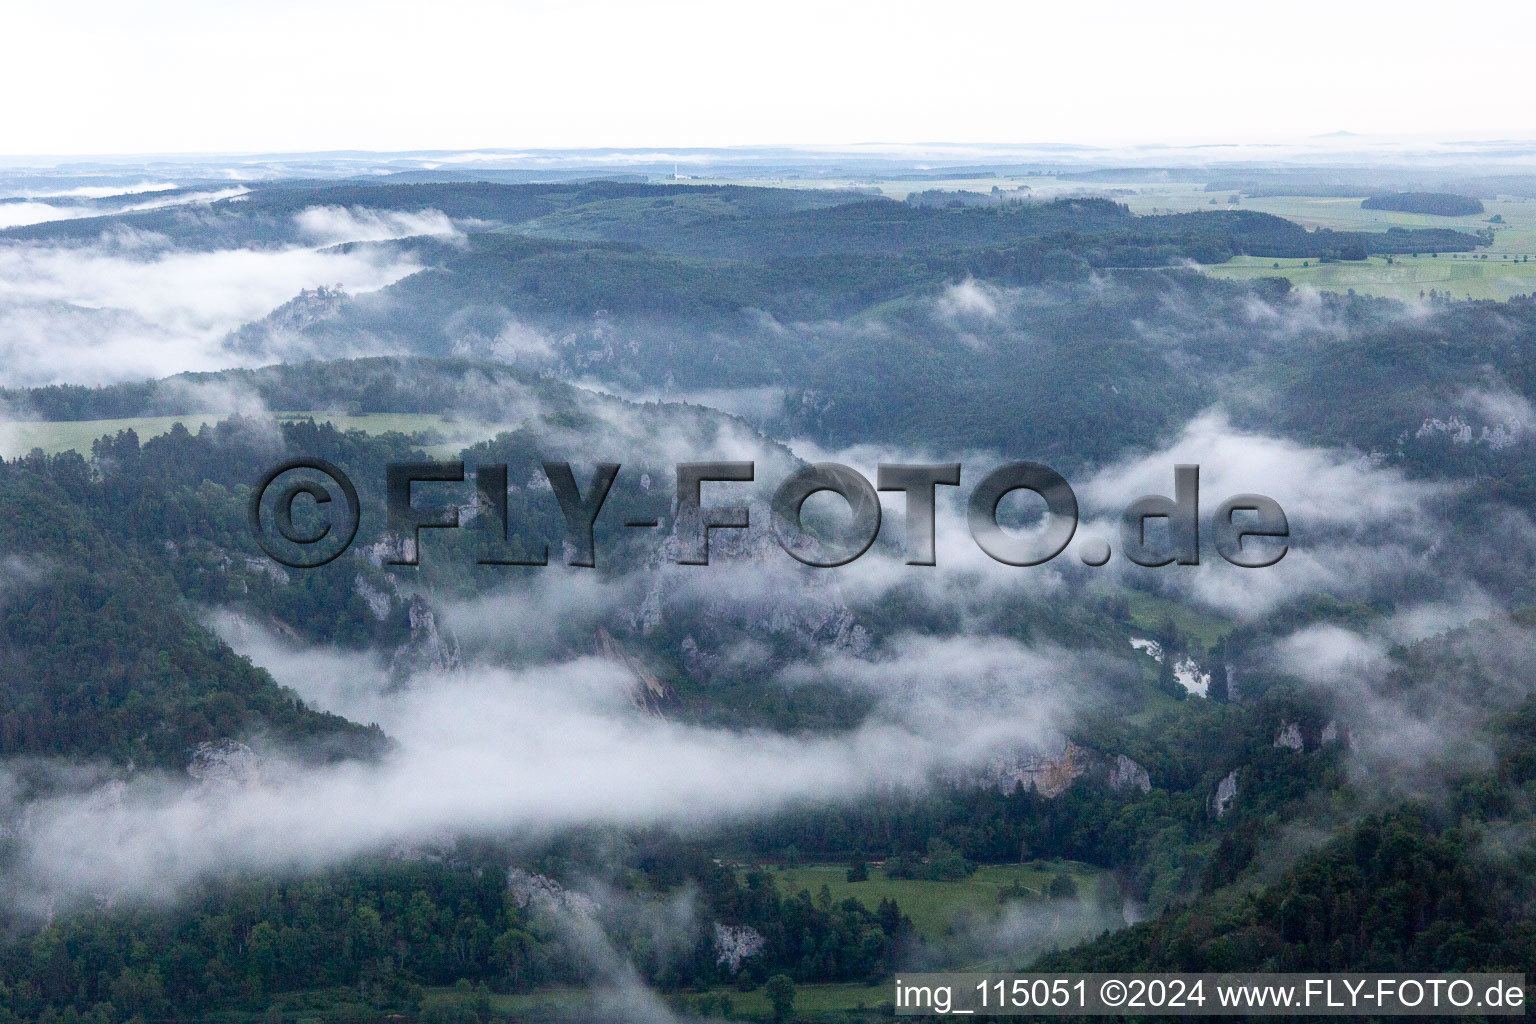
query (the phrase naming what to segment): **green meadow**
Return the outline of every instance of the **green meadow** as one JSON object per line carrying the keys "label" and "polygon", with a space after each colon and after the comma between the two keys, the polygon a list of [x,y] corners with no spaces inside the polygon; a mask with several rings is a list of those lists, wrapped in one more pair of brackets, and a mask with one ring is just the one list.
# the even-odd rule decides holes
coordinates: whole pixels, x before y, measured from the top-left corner
{"label": "green meadow", "polygon": [[1063,872],[1072,875],[1081,895],[1092,897],[1098,870],[1086,864],[1053,861],[981,866],[968,878],[952,881],[936,881],[888,878],[878,866],[870,866],[868,881],[848,882],[846,865],[821,865],[767,868],[782,893],[809,892],[814,898],[825,885],[835,903],[852,897],[874,911],[883,899],[895,899],[920,935],[932,937],[945,934],[958,914],[992,915],[1000,908],[999,893],[1012,887],[1015,880],[1033,896],[1041,897],[1054,876]]}
{"label": "green meadow", "polygon": [[[931,941],[940,939],[965,918],[990,917],[1000,912],[999,893],[1011,889],[1016,880],[1026,891],[1027,900],[1045,902],[1044,890],[1057,874],[1068,873],[1077,884],[1080,896],[1093,899],[1099,869],[1071,861],[1034,861],[1029,863],[981,866],[967,878],[951,881],[891,879],[877,866],[871,865],[867,881],[848,882],[846,865],[765,866],[782,893],[808,892],[816,899],[824,886],[834,902],[852,897],[873,910],[885,899],[896,899],[920,936]],[[623,997],[619,993],[554,986],[527,993],[483,995],[492,1012],[520,1020],[577,1019]],[[890,978],[871,984],[857,983],[797,985],[795,1005],[796,1018],[811,1019],[865,1011],[882,1017],[890,1015]],[[773,1010],[762,985],[743,992],[733,987],[715,987],[706,992],[692,991],[667,996],[664,1000],[675,1012],[721,1018],[721,997],[729,1001],[731,1019],[768,1020]],[[423,1010],[438,1004],[456,1004],[475,998],[460,990],[430,989],[424,996]]]}
{"label": "green meadow", "polygon": [[[498,1016],[525,1021],[578,1020],[634,998],[634,994],[570,988],[544,988],[531,993],[487,994],[489,1009]],[[817,1019],[832,1013],[839,1020],[845,1012],[870,1011],[881,1017],[890,1017],[892,1000],[891,979],[883,979],[873,985],[858,983],[808,984],[797,986],[794,1007],[797,1019]],[[727,987],[656,998],[678,1013],[724,1019],[765,1021],[771,1019],[772,1007],[762,985],[745,992]],[[446,988],[425,991],[422,1010],[473,1002],[462,993]],[[728,1017],[720,1011],[721,997],[729,1001],[730,1011]],[[700,1011],[706,1006],[710,1009],[707,1015]]]}
{"label": "green meadow", "polygon": [[1432,289],[1456,299],[1503,299],[1536,292],[1536,201],[1507,197],[1484,201],[1485,212],[1458,218],[1362,209],[1363,197],[1326,197],[1292,196],[1241,197],[1236,205],[1229,203],[1231,195],[1206,193],[1202,186],[1145,184],[1128,186],[1138,190],[1135,196],[1116,196],[1140,214],[1240,208],[1278,215],[1312,229],[1384,231],[1392,227],[1413,228],[1442,227],[1470,232],[1493,228],[1494,243],[1473,253],[1383,257],[1372,257],[1368,260],[1321,264],[1314,260],[1243,258],[1201,268],[1212,276],[1242,280],[1268,276],[1283,276],[1297,286],[1413,301]]}
{"label": "green meadow", "polygon": [[1507,254],[1487,254],[1485,249],[1478,254],[1439,254],[1438,258],[1402,256],[1392,258],[1372,257],[1367,260],[1321,264],[1315,261],[1261,259],[1241,256],[1225,263],[1202,268],[1214,277],[1242,280],[1279,276],[1290,280],[1293,285],[1313,288],[1321,291],[1346,292],[1411,301],[1426,297],[1428,292],[1449,293],[1454,300],[1483,299],[1502,300],[1536,291],[1536,259],[1520,263]]}

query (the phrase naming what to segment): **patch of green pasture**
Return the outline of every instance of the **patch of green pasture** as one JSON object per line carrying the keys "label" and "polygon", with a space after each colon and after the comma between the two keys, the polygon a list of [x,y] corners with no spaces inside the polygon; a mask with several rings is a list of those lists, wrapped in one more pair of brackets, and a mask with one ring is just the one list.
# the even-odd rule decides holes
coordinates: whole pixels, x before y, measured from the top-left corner
{"label": "patch of green pasture", "polygon": [[[528,993],[489,994],[490,1011],[499,1016],[522,1020],[575,1019],[584,1011],[600,1012],[601,1007],[633,997],[623,994],[563,986],[538,989]],[[864,1009],[890,1011],[891,990],[888,982],[883,979],[874,985],[854,983],[806,984],[796,986],[795,1012],[800,1017]],[[729,998],[731,1005],[731,1019],[768,1020],[773,1010],[762,985],[745,992],[729,986],[714,987],[706,993],[691,992],[655,995],[659,1001],[679,1006],[686,1011],[696,1011],[702,998],[717,1007],[720,995]],[[466,997],[451,987],[425,989],[422,1001],[423,1009],[438,1005],[464,1002]]]}
{"label": "patch of green pasture", "polygon": [[1290,259],[1280,260],[1244,257],[1202,268],[1213,277],[1248,281],[1264,277],[1286,277],[1293,285],[1343,293],[1352,289],[1359,294],[1414,302],[1434,291],[1448,294],[1455,300],[1479,299],[1506,300],[1513,296],[1536,292],[1536,254],[1526,263],[1504,254],[1458,254],[1442,253],[1433,258],[1426,254],[1417,256],[1372,257],[1366,260],[1325,263]]}
{"label": "patch of green pasture", "polygon": [[1207,649],[1211,648],[1233,629],[1233,624],[1223,619],[1207,615],[1172,600],[1139,591],[1131,591],[1127,597],[1132,624],[1152,637],[1160,629],[1165,621],[1171,619],[1175,627],[1182,636]]}
{"label": "patch of green pasture", "polygon": [[875,911],[883,899],[894,899],[922,936],[941,936],[960,912],[983,915],[995,914],[1000,909],[999,893],[1010,888],[1015,880],[1030,892],[1042,895],[1054,876],[1065,871],[1077,882],[1080,894],[1090,892],[1100,870],[1090,865],[1066,861],[1034,862],[1004,865],[982,865],[968,878],[951,881],[933,881],[889,878],[879,867],[871,866],[868,881],[847,882],[847,865],[815,865],[790,868],[772,867],[766,868],[784,895],[807,891],[815,898],[824,884],[835,903],[851,897]]}

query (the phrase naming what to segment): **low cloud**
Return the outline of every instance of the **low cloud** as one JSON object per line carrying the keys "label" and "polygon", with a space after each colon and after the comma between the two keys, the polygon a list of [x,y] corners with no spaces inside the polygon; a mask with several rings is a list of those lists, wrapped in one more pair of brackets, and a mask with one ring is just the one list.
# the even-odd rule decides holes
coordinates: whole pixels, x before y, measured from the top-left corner
{"label": "low cloud", "polygon": [[[215,190],[181,193],[161,198],[105,206],[87,202],[65,203],[38,201],[42,197],[29,198],[21,202],[0,202],[0,230],[55,221],[152,210],[178,206],[208,205],[247,194],[250,190],[242,186]],[[120,191],[93,189],[77,189],[48,194],[48,198],[62,199],[75,198],[97,198],[93,193],[100,193],[105,197],[131,194]],[[160,187],[146,187],[140,191],[160,191]],[[176,186],[163,186],[168,190]]]}
{"label": "low cloud", "polygon": [[[1421,571],[1445,539],[1448,522],[1443,516],[1443,503],[1457,492],[1453,485],[1410,479],[1400,471],[1350,451],[1312,446],[1235,428],[1220,410],[1209,411],[1188,422],[1172,443],[1150,455],[1134,456],[1104,468],[1077,490],[1086,510],[1073,547],[1091,537],[1106,539],[1115,552],[1112,572],[1127,573],[1154,584],[1170,586],[1204,606],[1245,619],[1260,615],[1301,594],[1321,592],[1360,597]],[[1126,562],[1120,551],[1119,511],[1144,494],[1173,495],[1176,464],[1199,464],[1202,553],[1201,565],[1141,569]],[[1290,533],[1287,555],[1277,564],[1260,570],[1231,566],[1215,554],[1208,537],[1209,518],[1222,501],[1241,493],[1259,493],[1275,499],[1286,512]]]}
{"label": "low cloud", "polygon": [[964,282],[948,286],[940,295],[935,304],[935,312],[943,320],[963,320],[969,318],[985,321],[998,320],[1009,301],[1009,295],[1002,290],[986,283],[967,278]]}
{"label": "low cloud", "polygon": [[[450,833],[529,835],[585,823],[703,825],[724,819],[764,815],[803,799],[850,799],[871,791],[924,786],[936,770],[953,768],[975,752],[955,744],[956,728],[994,740],[1006,731],[1024,743],[1058,727],[1061,707],[1049,699],[1007,704],[1009,715],[999,715],[984,686],[938,721],[914,704],[837,735],[795,736],[688,725],[640,714],[629,700],[633,677],[610,661],[582,658],[515,671],[484,668],[415,678],[404,688],[390,684],[369,657],[286,647],[254,628],[238,643],[306,698],[358,721],[378,722],[399,746],[379,764],[345,763],[315,769],[269,751],[259,771],[248,777],[197,782],[149,774],[8,810],[14,817],[16,899],[35,912],[82,895],[114,901],[169,899],[195,879],[224,870],[313,870],[370,851]],[[1022,648],[982,648],[1005,695],[1023,694],[1027,675],[1051,672],[1049,655],[1038,661]],[[889,667],[909,683],[947,663],[948,680],[959,681],[972,667],[953,658],[958,650],[926,650],[916,641],[910,651],[926,662]],[[850,664],[828,664],[827,671],[874,672]]]}
{"label": "low cloud", "polygon": [[[1325,697],[1349,728],[1351,773],[1360,791],[1372,798],[1437,797],[1463,772],[1488,770],[1494,759],[1490,726],[1495,716],[1514,710],[1536,693],[1536,632],[1497,614],[1471,620],[1467,616],[1485,607],[1476,598],[1469,606],[1418,606],[1365,627],[1347,628],[1331,624],[1311,625],[1275,641],[1269,652],[1273,667],[1300,679]],[[1442,625],[1450,627],[1403,646],[1395,642],[1399,637]]]}
{"label": "low cloud", "polygon": [[301,236],[312,244],[324,246],[357,241],[383,241],[416,236],[454,236],[459,234],[452,221],[440,211],[430,209],[417,212],[379,211],[361,207],[315,206],[302,211],[293,218]]}
{"label": "low cloud", "polygon": [[241,324],[261,318],[304,288],[341,282],[354,292],[376,290],[421,268],[407,256],[365,248],[342,252],[297,248],[273,250],[232,249],[209,252],[125,250],[113,240],[103,239],[99,246],[81,248],[34,244],[0,246],[0,384],[23,387],[62,382],[96,384],[169,375],[180,371],[221,369],[236,361],[221,345],[226,334]]}
{"label": "low cloud", "polygon": [[39,199],[62,198],[97,199],[173,190],[179,187],[173,182],[142,181],[134,184],[88,185],[60,188],[29,189],[25,188],[0,188],[0,197],[7,198]]}

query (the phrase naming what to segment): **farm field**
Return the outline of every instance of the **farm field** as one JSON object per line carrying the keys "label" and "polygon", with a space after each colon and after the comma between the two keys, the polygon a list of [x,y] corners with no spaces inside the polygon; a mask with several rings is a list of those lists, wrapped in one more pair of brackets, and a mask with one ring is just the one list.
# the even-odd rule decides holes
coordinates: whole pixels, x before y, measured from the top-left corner
{"label": "farm field", "polygon": [[[999,893],[1017,883],[1031,891],[1030,905],[1047,906],[1043,892],[1057,874],[1068,873],[1077,884],[1080,898],[1094,899],[1098,870],[1087,865],[1068,861],[1037,861],[1020,864],[980,866],[969,878],[953,881],[889,879],[878,866],[871,866],[868,881],[847,882],[848,866],[827,864],[765,868],[783,893],[806,891],[815,897],[824,885],[835,902],[852,897],[874,910],[883,899],[895,899],[911,919],[918,934],[930,942],[938,941],[962,918],[992,918],[1000,912]],[[527,1020],[572,1019],[635,996],[632,992],[550,987],[527,993],[473,995],[447,988],[426,991],[423,1008],[481,998],[494,1013]],[[796,1016],[815,1020],[819,1015],[864,1010],[887,1013],[891,998],[887,978],[877,983],[806,984],[797,986],[795,1005]],[[745,992],[727,986],[666,996],[665,1001],[674,1011],[710,1017],[722,1016],[721,998],[729,1001],[731,1019],[769,1020],[772,1008],[762,985]],[[985,964],[960,964],[955,969],[981,969]]]}
{"label": "farm field", "polygon": [[1181,635],[1206,649],[1213,647],[1233,629],[1231,623],[1156,595],[1135,591],[1128,596],[1130,618],[1135,627],[1153,635],[1170,619]]}
{"label": "farm field", "polygon": [[1410,301],[1428,297],[1428,292],[1447,293],[1456,301],[1485,299],[1505,300],[1513,296],[1536,292],[1536,260],[1521,262],[1491,254],[1485,259],[1470,258],[1475,254],[1441,254],[1436,258],[1394,257],[1390,264],[1384,257],[1372,257],[1366,260],[1321,264],[1315,261],[1262,259],[1242,256],[1225,263],[1205,266],[1201,269],[1215,277],[1240,280],[1279,276],[1287,278],[1293,285],[1335,292],[1353,291],[1359,294]]}
{"label": "farm field", "polygon": [[[1409,256],[1373,257],[1363,262],[1320,263],[1313,261],[1244,257],[1201,268],[1212,276],[1242,280],[1281,275],[1297,286],[1412,301],[1431,291],[1450,294],[1454,300],[1481,299],[1503,300],[1536,291],[1536,201],[1508,197],[1484,201],[1485,213],[1458,217],[1445,217],[1364,209],[1359,205],[1365,197],[1242,196],[1236,205],[1229,203],[1230,194],[1209,194],[1199,185],[1134,184],[1136,195],[1114,197],[1139,214],[1182,212],[1216,209],[1245,209],[1278,215],[1312,229],[1383,231],[1393,227],[1412,228],[1442,227],[1471,232],[1493,227],[1494,243],[1473,253]],[[1503,222],[1489,223],[1497,215]]]}
{"label": "farm field", "polygon": [[[1104,195],[1142,215],[1231,209],[1255,210],[1287,218],[1311,229],[1384,231],[1392,227],[1414,228],[1441,227],[1471,232],[1493,227],[1494,244],[1470,254],[1442,254],[1436,259],[1395,256],[1391,264],[1379,256],[1361,263],[1319,264],[1315,261],[1238,258],[1226,263],[1201,267],[1212,276],[1241,280],[1280,275],[1301,287],[1415,301],[1432,289],[1460,301],[1470,298],[1499,300],[1536,291],[1536,200],[1506,197],[1484,201],[1485,212],[1456,218],[1364,209],[1359,205],[1365,197],[1280,196],[1242,197],[1233,205],[1231,192],[1208,193],[1203,183],[1149,180],[1106,183],[1087,182],[1046,175],[1011,175],[1007,177],[958,177],[951,179],[817,179],[731,180],[732,184],[772,185],[777,187],[867,189],[896,200],[924,190],[988,192],[995,186],[1008,191],[1026,185],[1031,198],[1044,200],[1069,195]],[[1503,222],[1489,223],[1497,215]]]}
{"label": "farm field", "polygon": [[1006,865],[983,865],[967,878],[954,881],[935,881],[888,878],[879,867],[871,865],[867,882],[849,882],[845,865],[821,865],[766,869],[784,894],[808,891],[814,897],[825,884],[834,902],[853,897],[872,910],[884,899],[894,899],[922,936],[939,936],[947,930],[957,913],[994,915],[1000,906],[998,895],[1017,880],[1022,887],[1042,894],[1056,873],[1069,873],[1077,884],[1080,895],[1092,898],[1098,870],[1086,864],[1053,861]]}
{"label": "farm field", "polygon": [[[487,998],[491,1012],[516,1019],[536,1020],[559,1019],[577,1019],[583,1011],[601,1009],[606,1004],[621,1004],[625,997],[633,998],[633,994],[561,987],[542,989],[529,993],[489,994]],[[892,996],[888,978],[873,985],[858,983],[810,984],[796,986],[795,1014],[802,1018],[843,1011],[882,1010],[887,1017]],[[772,1009],[763,986],[744,992],[728,987],[713,988],[707,992],[679,994],[660,1000],[680,1012],[696,1012],[707,1006],[711,1012],[699,1015],[720,1019],[720,998],[730,1001],[729,1019],[770,1020]],[[462,993],[446,988],[425,991],[422,1008],[462,1003],[466,998]]]}

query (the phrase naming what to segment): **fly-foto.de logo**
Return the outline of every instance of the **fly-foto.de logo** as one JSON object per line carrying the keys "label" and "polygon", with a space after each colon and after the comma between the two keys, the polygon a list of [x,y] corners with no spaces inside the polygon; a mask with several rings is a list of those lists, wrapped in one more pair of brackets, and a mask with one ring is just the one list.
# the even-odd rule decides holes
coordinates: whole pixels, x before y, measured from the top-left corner
{"label": "fly-foto.de logo", "polygon": [[[935,566],[938,487],[960,487],[961,464],[878,464],[876,484],[846,465],[823,461],[792,472],[775,490],[769,508],[771,532],[786,553],[805,565],[822,568],[848,565],[870,550],[883,523],[879,491],[902,493],[905,503],[904,554],[908,566]],[[249,506],[249,524],[257,541],[271,558],[294,569],[320,567],[343,554],[357,535],[363,510],[354,483],[337,466],[318,458],[293,458],[271,468],[255,486]],[[972,540],[992,559],[1011,566],[1035,566],[1051,561],[1067,548],[1080,526],[1078,500],[1067,480],[1046,465],[1023,461],[1004,464],[983,476],[968,495],[966,521]],[[1198,565],[1201,557],[1199,465],[1175,466],[1173,495],[1144,495],[1127,504],[1119,520],[1119,545],[1124,556],[1139,566]],[[670,525],[680,565],[708,565],[711,531],[748,528],[751,514],[748,505],[703,501],[703,484],[710,483],[712,496],[756,480],[753,461],[678,462]],[[1226,497],[1209,517],[1209,538],[1221,558],[1238,567],[1261,568],[1277,564],[1289,549],[1289,525],[1282,507],[1268,496],[1246,493]],[[465,484],[464,462],[412,462],[387,464],[385,476],[386,533],[407,542],[389,565],[418,565],[421,530],[461,528],[459,504],[423,507],[413,504],[413,484]],[[568,462],[544,462],[541,467],[564,520],[564,564],[591,568],[597,564],[595,528],[622,468],[618,463],[599,463],[585,487],[579,485]],[[473,472],[475,519],[483,544],[479,565],[548,566],[549,541],[521,546],[513,541],[523,533],[509,521],[508,466],[482,463]],[[1044,502],[1044,516],[1027,530],[1012,529],[999,522],[999,507],[1006,495],[1029,491]],[[830,528],[809,528],[801,516],[807,499],[825,491],[840,496],[849,514]],[[1080,559],[1089,566],[1105,565],[1113,555],[1109,541],[1093,536],[1078,543]],[[625,528],[659,529],[664,517],[652,515],[619,518]]]}

